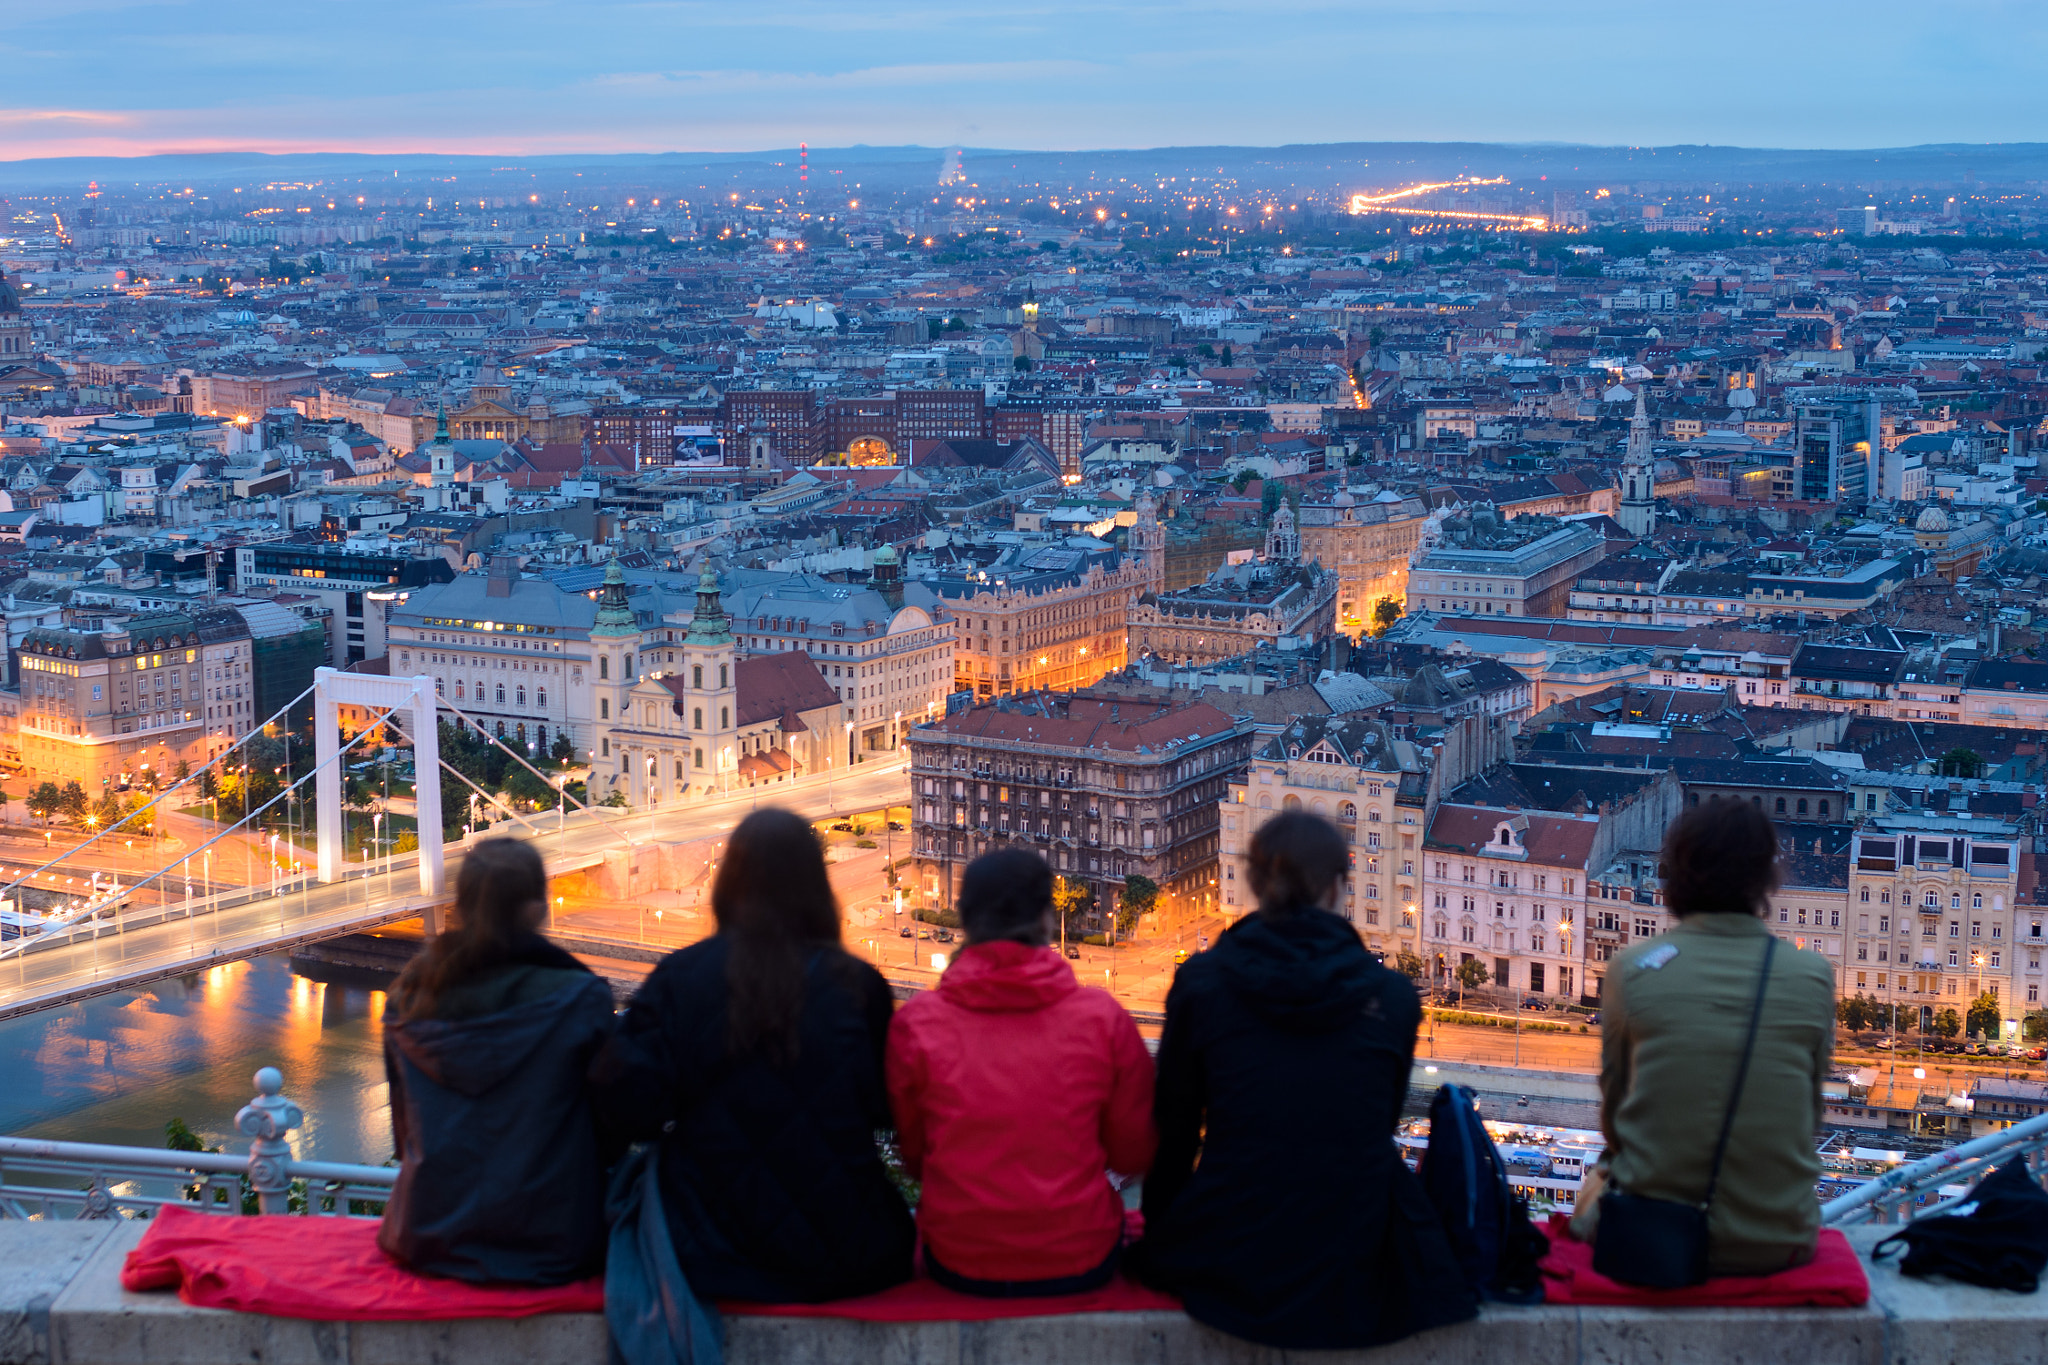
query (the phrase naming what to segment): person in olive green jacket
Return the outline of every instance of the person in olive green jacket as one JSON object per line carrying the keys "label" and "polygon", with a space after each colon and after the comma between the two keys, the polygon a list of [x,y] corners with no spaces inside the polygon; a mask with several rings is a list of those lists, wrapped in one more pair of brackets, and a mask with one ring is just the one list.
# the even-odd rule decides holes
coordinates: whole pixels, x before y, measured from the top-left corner
{"label": "person in olive green jacket", "polygon": [[[1690,808],[1667,831],[1660,867],[1669,911],[1678,921],[1667,934],[1634,944],[1611,960],[1602,991],[1602,1124],[1607,1146],[1578,1203],[1571,1227],[1580,1240],[1598,1241],[1598,1192],[1608,1183],[1643,1197],[1696,1203],[1702,1199],[1748,1030],[1769,931],[1764,919],[1776,876],[1777,835],[1767,816],[1748,804],[1728,800]],[[1823,1113],[1821,1086],[1831,1067],[1836,985],[1827,959],[1781,942],[1773,957],[1755,1044],[1708,1217],[1710,1274],[1768,1274],[1811,1259],[1818,1231],[1816,1136]]]}

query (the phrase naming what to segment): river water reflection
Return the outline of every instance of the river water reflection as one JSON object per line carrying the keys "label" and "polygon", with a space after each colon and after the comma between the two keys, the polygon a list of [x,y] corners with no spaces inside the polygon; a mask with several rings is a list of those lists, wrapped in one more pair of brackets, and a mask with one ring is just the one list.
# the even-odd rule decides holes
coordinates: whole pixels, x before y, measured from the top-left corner
{"label": "river water reflection", "polygon": [[389,1107],[381,1054],[383,992],[315,982],[292,974],[285,955],[275,954],[160,983],[149,990],[111,995],[0,1024],[0,1134],[161,1147],[167,1120],[180,1116],[208,1143],[243,1152],[248,1142],[230,1129],[234,1113],[253,1095],[252,1075],[259,1066],[276,1065],[285,1077],[285,1094],[307,1110],[306,1127],[292,1136],[301,1158],[382,1164],[392,1153]]}

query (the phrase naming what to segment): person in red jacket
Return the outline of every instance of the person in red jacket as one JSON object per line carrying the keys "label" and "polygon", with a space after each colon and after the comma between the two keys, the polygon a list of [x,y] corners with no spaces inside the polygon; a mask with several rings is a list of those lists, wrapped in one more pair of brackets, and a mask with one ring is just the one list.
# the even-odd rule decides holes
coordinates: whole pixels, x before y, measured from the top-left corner
{"label": "person in red jacket", "polygon": [[1116,1272],[1122,1240],[1124,1205],[1105,1173],[1144,1174],[1154,1154],[1153,1063],[1128,1013],[1104,990],[1080,986],[1067,962],[1051,948],[1053,877],[1044,860],[1024,849],[1005,849],[978,857],[964,872],[959,904],[967,942],[933,990],[918,994],[900,1008],[889,1031],[886,1072],[904,1165],[923,1185],[918,1217],[927,1273],[944,1287],[998,1298],[1070,1293],[1100,1287]]}

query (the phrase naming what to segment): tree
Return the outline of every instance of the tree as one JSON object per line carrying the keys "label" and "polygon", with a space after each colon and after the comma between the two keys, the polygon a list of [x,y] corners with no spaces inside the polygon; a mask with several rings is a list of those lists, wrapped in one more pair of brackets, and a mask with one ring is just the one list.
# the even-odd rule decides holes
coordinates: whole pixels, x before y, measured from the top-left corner
{"label": "tree", "polygon": [[1838,1021],[1853,1034],[1863,1032],[1868,1026],[1870,1021],[1866,1000],[1861,994],[1842,998],[1838,1003]]}
{"label": "tree", "polygon": [[1420,984],[1428,970],[1426,961],[1419,955],[1411,950],[1403,949],[1397,954],[1394,965],[1397,972]]}
{"label": "tree", "polygon": [[553,758],[565,764],[573,762],[575,758],[575,747],[567,732],[558,732],[550,751]]}
{"label": "tree", "polygon": [[1033,367],[1033,363],[1029,356],[1023,355],[1018,355],[1013,358],[1013,370],[1020,373],[1030,373]]}
{"label": "tree", "polygon": [[108,830],[114,828],[121,820],[124,813],[120,799],[109,788],[94,806],[93,813],[99,830]]}
{"label": "tree", "polygon": [[1373,622],[1372,637],[1377,638],[1384,635],[1395,621],[1399,620],[1404,614],[1400,603],[1390,597],[1382,597],[1375,603],[1372,616]]}
{"label": "tree", "polygon": [[6,814],[6,808],[11,799],[4,789],[0,789],[0,822],[4,822]]}
{"label": "tree", "polygon": [[2041,1042],[2048,1039],[2048,1011],[2036,1009],[2027,1013],[2021,1021],[2021,1032],[2024,1039],[2031,1042]]}
{"label": "tree", "polygon": [[35,787],[28,798],[32,812],[47,823],[59,812],[62,802],[62,791],[54,782],[46,780]]}
{"label": "tree", "polygon": [[1932,1022],[1932,1031],[1937,1037],[1948,1039],[1956,1037],[1962,1030],[1962,1020],[1953,1008],[1942,1010],[1935,1015]]}
{"label": "tree", "polygon": [[1980,994],[1969,1006],[1966,1021],[1966,1029],[1968,1033],[1991,1039],[1997,1039],[2001,1032],[2002,1011],[1996,994],[1987,991]]}
{"label": "tree", "polygon": [[1466,957],[1455,970],[1454,976],[1460,987],[1460,999],[1462,1004],[1464,990],[1475,989],[1485,984],[1491,973],[1477,957]]}
{"label": "tree", "polygon": [[554,786],[534,774],[522,765],[514,764],[508,769],[504,790],[506,797],[515,804],[526,803],[536,810],[553,809],[558,803],[558,793]]}
{"label": "tree", "polygon": [[1158,884],[1151,879],[1140,874],[1130,874],[1125,877],[1120,897],[1124,910],[1134,919],[1149,913],[1156,907],[1160,892]]}
{"label": "tree", "polygon": [[82,786],[76,779],[66,783],[58,802],[58,809],[69,819],[75,823],[82,820],[88,808],[88,799]]}
{"label": "tree", "polygon": [[1967,778],[1976,778],[1982,776],[1984,761],[1974,750],[1959,747],[1945,752],[1938,761],[1938,771],[1939,775]]}
{"label": "tree", "polygon": [[1055,878],[1053,897],[1054,908],[1064,924],[1069,937],[1074,937],[1079,926],[1077,921],[1089,913],[1095,901],[1094,891],[1086,881],[1061,875]]}

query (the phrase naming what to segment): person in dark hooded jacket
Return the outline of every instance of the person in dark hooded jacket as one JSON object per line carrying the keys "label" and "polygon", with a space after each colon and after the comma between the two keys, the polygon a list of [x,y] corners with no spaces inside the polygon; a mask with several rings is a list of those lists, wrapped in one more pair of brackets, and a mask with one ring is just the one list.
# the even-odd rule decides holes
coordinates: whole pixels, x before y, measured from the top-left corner
{"label": "person in dark hooded jacket", "polygon": [[1189,1315],[1223,1332],[1288,1350],[1372,1347],[1475,1316],[1476,1307],[1433,1208],[1394,1144],[1421,1013],[1412,983],[1374,961],[1349,923],[1330,911],[1349,865],[1342,835],[1321,818],[1290,811],[1268,821],[1252,837],[1246,861],[1258,907],[1180,968],[1169,994],[1157,1063],[1155,1111],[1160,1144],[1144,1189],[1145,1238],[1136,1260],[1142,1279],[1181,1295]]}
{"label": "person in dark hooded jacket", "polygon": [[838,912],[814,829],[787,810],[765,809],[748,816],[730,835],[711,895],[717,934],[663,958],[636,993],[615,1035],[591,1066],[599,1115],[629,1140],[658,1140],[659,1188],[677,1261],[697,1296],[767,1302],[820,1301],[875,1292],[909,1279],[916,1231],[908,1208],[882,1163],[874,1135],[893,1126],[882,1072],[894,1001],[885,979],[841,947]]}
{"label": "person in dark hooded jacket", "polygon": [[385,1029],[385,1058],[399,1171],[377,1240],[387,1253],[416,1271],[475,1282],[557,1284],[593,1275],[604,1263],[604,1150],[585,1091],[586,1068],[613,1026],[611,989],[581,963],[538,935],[546,910],[546,877],[540,854],[515,839],[491,839],[470,850],[457,875],[454,927],[437,935],[399,976],[390,995],[394,1022]]}

